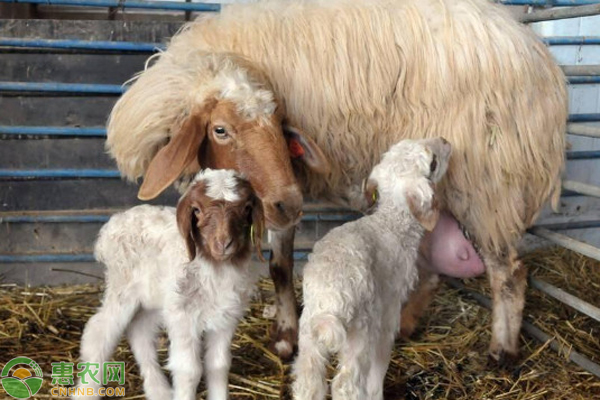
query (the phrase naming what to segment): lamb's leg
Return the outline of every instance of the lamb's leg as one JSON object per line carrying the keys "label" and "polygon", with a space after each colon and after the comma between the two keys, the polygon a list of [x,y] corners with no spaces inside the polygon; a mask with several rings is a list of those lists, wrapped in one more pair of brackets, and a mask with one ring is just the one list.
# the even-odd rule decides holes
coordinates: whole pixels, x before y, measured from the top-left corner
{"label": "lamb's leg", "polygon": [[400,336],[404,339],[409,338],[414,332],[423,313],[433,300],[440,282],[439,275],[423,269],[419,268],[419,280],[416,288],[412,291],[408,300],[402,309],[401,314],[401,319]]}
{"label": "lamb's leg", "polygon": [[206,374],[206,383],[208,391],[207,400],[224,400],[228,399],[228,376],[231,364],[231,343],[237,325],[234,325],[225,330],[213,331],[207,331],[205,337],[205,355],[204,359]]}
{"label": "lamb's leg", "polygon": [[489,351],[490,357],[501,365],[515,361],[519,354],[519,335],[521,326],[526,286],[526,269],[520,260],[518,260],[516,251],[512,248],[506,257],[484,256],[491,287],[493,299],[492,339]]}
{"label": "lamb's leg", "polygon": [[137,314],[130,326],[127,333],[129,342],[133,353],[139,365],[141,374],[144,382],[144,391],[148,400],[161,400],[170,399],[172,395],[170,385],[160,367],[157,357],[156,338],[158,331],[160,320],[160,315],[156,312],[148,312],[142,311]]}
{"label": "lamb's leg", "polygon": [[345,344],[339,353],[339,361],[338,370],[332,382],[332,400],[367,400],[366,385],[371,356],[369,346],[369,336],[367,332],[360,332],[352,331],[348,333],[347,339]]}
{"label": "lamb's leg", "polygon": [[293,249],[295,230],[295,226],[284,231],[276,232],[271,232],[272,236],[272,247],[269,264],[271,277],[274,283],[276,296],[276,321],[271,328],[271,350],[283,360],[288,360],[292,358],[297,343],[298,327],[298,322],[297,303],[294,291],[293,280]]}
{"label": "lamb's leg", "polygon": [[[328,352],[317,343],[310,333],[310,329],[305,329],[301,328],[299,340],[299,351],[294,366],[294,373],[295,379],[292,385],[293,395],[294,400],[320,400],[325,399],[327,391],[326,372],[326,367],[328,360]],[[301,319],[301,327],[303,322]]]}
{"label": "lamb's leg", "polygon": [[392,330],[380,336],[382,336],[378,341],[372,341],[370,352],[371,353],[370,366],[366,385],[367,395],[367,399],[372,400],[383,400],[383,393],[385,376],[388,368],[394,343],[394,330]]}
{"label": "lamb's leg", "polygon": [[169,310],[166,316],[168,333],[170,341],[168,368],[172,373],[173,389],[173,398],[179,400],[195,400],[197,387],[200,381],[202,374],[202,359],[201,336],[200,332],[195,323],[194,318],[180,309],[176,310]]}
{"label": "lamb's leg", "polygon": [[[84,363],[99,363],[100,370],[102,367],[102,363],[108,361],[115,349],[122,335],[133,317],[139,306],[138,301],[119,298],[119,295],[108,293],[105,297],[103,304],[99,311],[93,316],[89,320],[84,329],[81,341],[80,359]],[[95,395],[101,386],[101,371],[96,376],[100,383],[94,382],[88,374],[87,383],[78,382],[77,388],[84,388],[86,393],[89,388],[93,388]],[[93,399],[99,398],[98,396],[84,396],[80,398]],[[75,393],[80,392],[76,389]]]}

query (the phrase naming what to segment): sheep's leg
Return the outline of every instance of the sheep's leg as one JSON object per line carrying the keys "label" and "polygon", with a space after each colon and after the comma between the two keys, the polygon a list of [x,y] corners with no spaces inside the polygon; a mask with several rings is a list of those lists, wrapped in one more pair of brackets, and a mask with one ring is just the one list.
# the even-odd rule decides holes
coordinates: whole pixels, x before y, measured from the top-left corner
{"label": "sheep's leg", "polygon": [[207,331],[205,337],[206,349],[204,358],[206,374],[206,383],[208,391],[207,400],[224,400],[228,399],[228,377],[232,359],[231,350],[231,344],[237,324],[223,330],[213,331],[215,330]]}
{"label": "sheep's leg", "polygon": [[419,268],[419,279],[417,288],[411,292],[409,299],[402,309],[400,323],[400,334],[402,338],[407,339],[413,334],[421,317],[426,309],[432,302],[440,282],[439,275],[421,268]]}
{"label": "sheep's leg", "polygon": [[149,312],[141,311],[135,317],[128,329],[127,335],[134,356],[140,367],[141,376],[143,377],[145,394],[148,400],[159,400],[170,399],[172,395],[170,385],[160,367],[157,357],[156,338],[160,320],[160,316],[158,312],[152,311]]}
{"label": "sheep's leg", "polygon": [[272,247],[269,264],[271,277],[274,283],[276,296],[276,321],[271,327],[271,350],[284,360],[288,360],[292,358],[297,343],[298,327],[298,321],[297,302],[294,291],[293,280],[293,249],[295,230],[295,226],[279,232],[271,231],[272,237],[271,243]]}
{"label": "sheep's leg", "polygon": [[492,340],[489,348],[490,357],[501,365],[513,362],[519,357],[519,335],[521,326],[525,295],[526,283],[526,269],[521,261],[517,259],[516,250],[510,249],[507,257],[499,258],[495,256],[485,257],[493,298]]}
{"label": "sheep's leg", "polygon": [[[305,332],[301,329],[299,340],[299,351],[294,366],[294,371],[295,379],[292,387],[294,400],[320,400],[325,399],[327,391],[326,372],[326,365],[328,361],[328,352],[317,343],[309,332]],[[310,320],[305,323],[309,324]]]}
{"label": "sheep's leg", "polygon": [[[138,302],[134,300],[122,299],[115,295],[108,294],[104,299],[103,304],[98,313],[91,317],[84,329],[81,341],[80,360],[85,363],[100,363],[100,369],[102,363],[108,361],[115,349],[122,335],[133,317],[139,306]],[[88,375],[86,384],[78,382],[77,388],[85,388],[85,394],[91,387],[96,395],[101,387],[101,372],[95,376],[100,382],[96,383]],[[94,399],[100,397],[94,396],[84,396],[81,398]],[[79,393],[77,389],[75,393]]]}
{"label": "sheep's leg", "polygon": [[170,343],[168,369],[172,372],[173,390],[173,399],[182,400],[194,400],[196,397],[196,391],[202,375],[202,359],[201,336],[200,332],[195,323],[194,318],[182,310],[169,310],[166,316],[168,332]]}

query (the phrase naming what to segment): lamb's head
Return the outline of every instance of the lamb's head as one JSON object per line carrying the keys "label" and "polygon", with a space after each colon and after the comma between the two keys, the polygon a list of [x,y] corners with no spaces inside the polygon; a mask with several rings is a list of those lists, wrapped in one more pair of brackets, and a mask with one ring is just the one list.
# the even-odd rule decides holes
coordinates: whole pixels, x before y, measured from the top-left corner
{"label": "lamb's head", "polygon": [[192,260],[197,253],[206,259],[218,263],[228,261],[234,263],[242,262],[248,259],[253,244],[259,258],[263,260],[260,246],[264,225],[264,218],[262,204],[252,189],[248,181],[244,180],[238,173],[232,170],[214,170],[206,169],[198,174],[186,192],[179,201],[177,208],[177,221],[180,232],[185,239],[189,255]]}
{"label": "lamb's head", "polygon": [[[283,106],[277,99],[268,79],[263,72],[240,57],[229,54],[199,53],[179,62],[179,76],[185,77],[184,88],[171,96],[188,106],[180,106],[183,116],[177,117],[169,128],[170,141],[157,152],[147,168],[138,196],[143,200],[154,198],[181,175],[194,175],[201,167],[216,169],[233,169],[243,173],[264,205],[267,224],[271,229],[284,229],[299,221],[303,198],[293,170],[290,158],[295,156],[313,170],[325,173],[329,171],[329,164],[316,144],[297,129],[285,125]],[[162,114],[169,115],[175,111],[162,110]]]}
{"label": "lamb's head", "polygon": [[447,169],[452,149],[451,145],[443,138],[432,138],[434,139],[411,140],[404,140],[394,145],[384,154],[380,163],[375,166],[366,184],[365,197],[372,207],[376,202],[382,204],[388,203],[398,207],[408,207],[417,220],[429,231],[433,230],[439,217],[439,210],[435,195],[435,185],[444,175]]}

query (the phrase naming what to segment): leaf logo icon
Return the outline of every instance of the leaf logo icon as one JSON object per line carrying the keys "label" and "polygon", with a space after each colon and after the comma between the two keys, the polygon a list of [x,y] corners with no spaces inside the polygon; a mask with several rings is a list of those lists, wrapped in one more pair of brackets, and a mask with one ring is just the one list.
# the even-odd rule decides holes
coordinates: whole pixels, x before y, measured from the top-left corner
{"label": "leaf logo icon", "polygon": [[[25,357],[18,357],[9,361],[2,370],[0,375],[2,378],[0,381],[5,391],[11,396],[18,399],[26,399],[36,394],[40,389],[43,383],[43,374],[41,369],[37,363],[29,358]],[[24,364],[30,368],[19,367],[11,373],[11,369],[18,364]]]}

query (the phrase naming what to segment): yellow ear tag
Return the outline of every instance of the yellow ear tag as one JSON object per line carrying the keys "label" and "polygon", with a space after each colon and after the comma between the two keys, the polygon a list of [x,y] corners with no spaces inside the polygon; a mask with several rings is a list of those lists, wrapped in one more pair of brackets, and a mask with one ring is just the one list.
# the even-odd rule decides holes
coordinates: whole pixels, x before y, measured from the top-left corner
{"label": "yellow ear tag", "polygon": [[255,246],[255,241],[254,234],[255,228],[253,223],[250,228],[250,234],[252,246]]}
{"label": "yellow ear tag", "polygon": [[378,191],[376,190],[374,190],[372,194],[372,199],[374,204],[377,200],[378,196]]}

